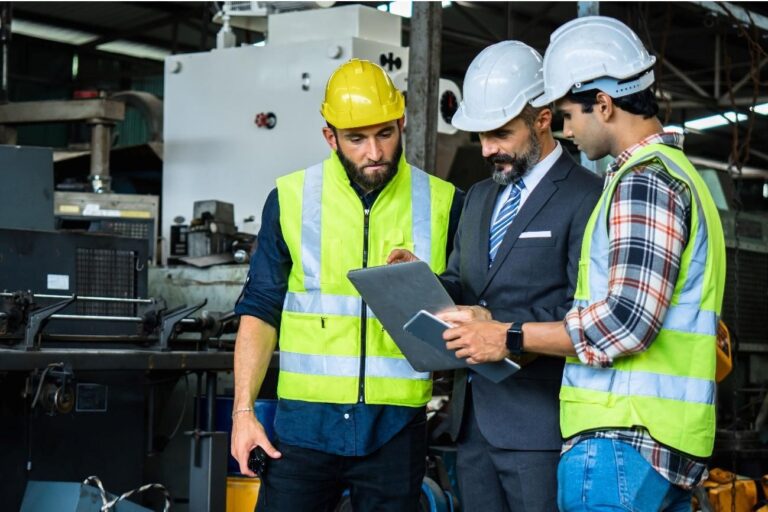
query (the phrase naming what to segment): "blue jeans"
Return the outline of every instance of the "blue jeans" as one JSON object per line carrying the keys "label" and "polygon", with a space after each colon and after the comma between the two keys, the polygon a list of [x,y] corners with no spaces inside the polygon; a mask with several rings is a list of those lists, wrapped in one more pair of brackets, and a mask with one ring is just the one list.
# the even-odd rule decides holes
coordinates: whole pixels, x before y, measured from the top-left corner
{"label": "blue jeans", "polygon": [[574,446],[562,456],[558,468],[558,506],[561,511],[602,511],[615,510],[645,512],[667,511],[680,512],[691,510],[691,493],[671,483],[665,479],[633,448],[628,444],[617,440],[593,438],[582,441]]}

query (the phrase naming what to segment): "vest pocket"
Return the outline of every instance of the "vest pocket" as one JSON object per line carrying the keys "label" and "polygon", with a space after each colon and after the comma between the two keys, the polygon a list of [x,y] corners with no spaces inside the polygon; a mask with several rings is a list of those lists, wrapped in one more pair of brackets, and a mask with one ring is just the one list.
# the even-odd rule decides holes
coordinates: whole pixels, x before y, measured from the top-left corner
{"label": "vest pocket", "polygon": [[372,260],[369,259],[369,266],[371,265],[384,264],[391,251],[395,249],[404,249],[414,253],[414,242],[406,240],[406,239],[402,231],[397,229],[393,229],[388,231],[386,235],[379,245],[378,255],[372,255],[374,258],[381,257],[382,261]]}
{"label": "vest pocket", "polygon": [[360,332],[359,323],[359,318],[320,314],[308,314],[284,312],[282,322],[284,329],[281,333],[280,346],[282,350],[307,354],[319,354],[349,356],[358,356],[360,352],[359,345]]}

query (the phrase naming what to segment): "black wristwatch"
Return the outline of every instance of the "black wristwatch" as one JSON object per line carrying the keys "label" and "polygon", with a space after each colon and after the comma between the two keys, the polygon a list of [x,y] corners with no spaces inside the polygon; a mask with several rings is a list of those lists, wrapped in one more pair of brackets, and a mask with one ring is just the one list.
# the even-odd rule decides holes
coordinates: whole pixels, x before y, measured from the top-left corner
{"label": "black wristwatch", "polygon": [[523,340],[522,323],[518,322],[514,322],[507,331],[506,342],[506,346],[512,356],[520,356],[524,354]]}

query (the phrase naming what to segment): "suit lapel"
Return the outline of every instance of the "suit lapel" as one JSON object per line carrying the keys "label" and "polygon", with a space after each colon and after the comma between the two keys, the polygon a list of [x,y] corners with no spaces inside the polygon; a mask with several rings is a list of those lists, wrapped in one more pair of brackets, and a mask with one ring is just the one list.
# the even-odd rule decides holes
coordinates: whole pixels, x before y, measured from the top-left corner
{"label": "suit lapel", "polygon": [[557,181],[565,179],[574,163],[571,157],[564,151],[547,173],[541,180],[527,199],[508,229],[500,246],[493,264],[488,270],[487,276],[480,294],[484,292],[510,252],[520,235],[558,189]]}

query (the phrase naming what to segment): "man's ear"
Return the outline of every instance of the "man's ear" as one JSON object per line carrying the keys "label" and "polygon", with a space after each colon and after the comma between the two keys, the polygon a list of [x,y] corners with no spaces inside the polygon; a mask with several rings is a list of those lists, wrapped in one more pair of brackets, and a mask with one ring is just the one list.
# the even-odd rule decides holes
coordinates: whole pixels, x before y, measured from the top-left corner
{"label": "man's ear", "polygon": [[538,132],[543,132],[548,130],[551,126],[553,115],[553,111],[549,108],[543,108],[539,113],[535,122],[535,126]]}
{"label": "man's ear", "polygon": [[596,102],[592,110],[605,122],[609,121],[615,113],[615,106],[613,102],[613,98],[604,92],[601,91],[596,94]]}
{"label": "man's ear", "polygon": [[330,148],[334,151],[337,151],[337,140],[334,131],[330,128],[326,126],[322,128],[323,135]]}

